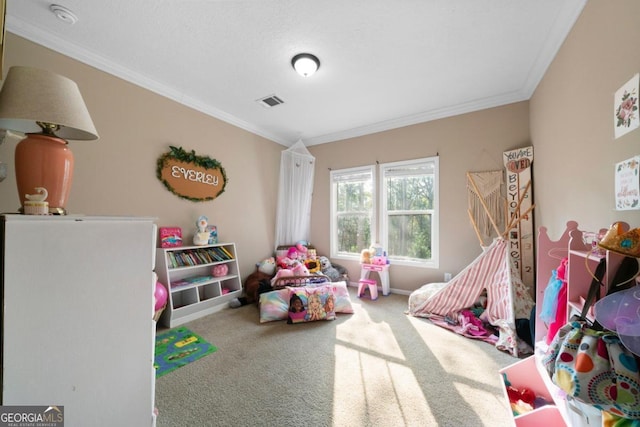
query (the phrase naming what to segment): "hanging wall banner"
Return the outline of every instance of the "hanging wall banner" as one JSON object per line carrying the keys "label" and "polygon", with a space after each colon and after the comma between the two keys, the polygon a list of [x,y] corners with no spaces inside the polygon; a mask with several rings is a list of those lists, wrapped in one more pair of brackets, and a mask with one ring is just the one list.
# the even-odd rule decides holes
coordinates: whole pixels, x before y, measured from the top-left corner
{"label": "hanging wall banner", "polygon": [[162,155],[157,162],[157,176],[167,189],[179,197],[193,201],[208,201],[214,199],[224,192],[227,181],[225,172],[220,163],[216,160],[208,157],[195,155],[195,151],[187,152],[180,147],[170,146],[171,151]]}
{"label": "hanging wall banner", "polygon": [[533,161],[533,146],[505,152],[503,154],[504,165],[506,170],[506,187],[508,211],[509,218],[507,223],[514,217],[521,218],[514,227],[507,231],[507,239],[509,243],[509,252],[524,284],[533,292],[534,286],[534,248],[533,215],[530,211],[533,199],[531,177],[531,168]]}

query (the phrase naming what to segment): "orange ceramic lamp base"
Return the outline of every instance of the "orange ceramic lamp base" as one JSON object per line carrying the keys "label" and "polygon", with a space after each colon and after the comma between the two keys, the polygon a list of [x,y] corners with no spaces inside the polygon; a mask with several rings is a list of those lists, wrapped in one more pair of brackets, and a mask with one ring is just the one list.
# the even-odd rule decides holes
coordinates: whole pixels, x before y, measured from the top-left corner
{"label": "orange ceramic lamp base", "polygon": [[66,205],[71,187],[73,177],[74,157],[65,140],[57,137],[41,134],[29,134],[16,146],[15,155],[15,169],[18,191],[22,206],[24,207],[25,195],[34,193],[36,187],[44,187],[48,192],[49,212],[60,214],[66,214]]}

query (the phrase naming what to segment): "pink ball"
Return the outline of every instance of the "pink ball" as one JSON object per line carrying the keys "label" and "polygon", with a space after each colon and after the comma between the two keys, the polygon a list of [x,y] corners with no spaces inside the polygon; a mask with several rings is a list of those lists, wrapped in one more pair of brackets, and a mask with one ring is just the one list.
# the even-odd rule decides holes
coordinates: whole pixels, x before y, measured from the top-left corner
{"label": "pink ball", "polygon": [[165,286],[160,282],[156,282],[154,294],[155,300],[155,311],[162,309],[166,304],[168,296],[167,290]]}
{"label": "pink ball", "polygon": [[215,277],[219,277],[227,275],[228,271],[228,266],[225,264],[220,264],[213,267],[212,268],[212,275]]}

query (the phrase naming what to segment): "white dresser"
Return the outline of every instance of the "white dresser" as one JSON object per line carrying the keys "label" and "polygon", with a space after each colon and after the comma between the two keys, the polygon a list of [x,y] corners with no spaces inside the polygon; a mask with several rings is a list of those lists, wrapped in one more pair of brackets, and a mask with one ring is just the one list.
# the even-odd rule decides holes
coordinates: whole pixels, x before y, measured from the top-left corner
{"label": "white dresser", "polygon": [[155,332],[152,270],[154,263],[156,229],[153,218],[2,215],[0,232],[2,267],[0,271],[1,297],[1,405],[64,405],[65,426],[152,426],[156,423],[154,414],[155,374],[153,367]]}

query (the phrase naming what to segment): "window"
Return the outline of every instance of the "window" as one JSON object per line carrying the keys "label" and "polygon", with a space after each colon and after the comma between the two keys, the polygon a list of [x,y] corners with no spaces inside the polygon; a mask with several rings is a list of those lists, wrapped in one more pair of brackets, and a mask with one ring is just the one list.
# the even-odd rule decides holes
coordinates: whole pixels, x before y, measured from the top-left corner
{"label": "window", "polygon": [[[438,268],[438,157],[388,163],[379,165],[380,181],[380,203],[376,203],[376,166],[331,171],[331,257],[359,258],[362,250],[370,247],[371,243],[379,242],[387,252],[387,255],[394,264],[415,265]],[[376,225],[376,217],[380,218],[380,223]]]}
{"label": "window", "polygon": [[359,257],[362,250],[369,247],[374,237],[372,233],[372,225],[375,221],[374,209],[375,199],[374,183],[375,179],[375,170],[373,166],[357,168],[330,171],[331,189],[331,257],[345,257],[355,256]]}
{"label": "window", "polygon": [[380,228],[380,242],[387,251],[388,257],[396,263],[404,264],[423,263],[430,267],[438,268],[438,217],[437,213],[438,199],[438,157],[431,158],[390,163],[380,165],[381,175],[381,202],[379,208],[381,221]]}

